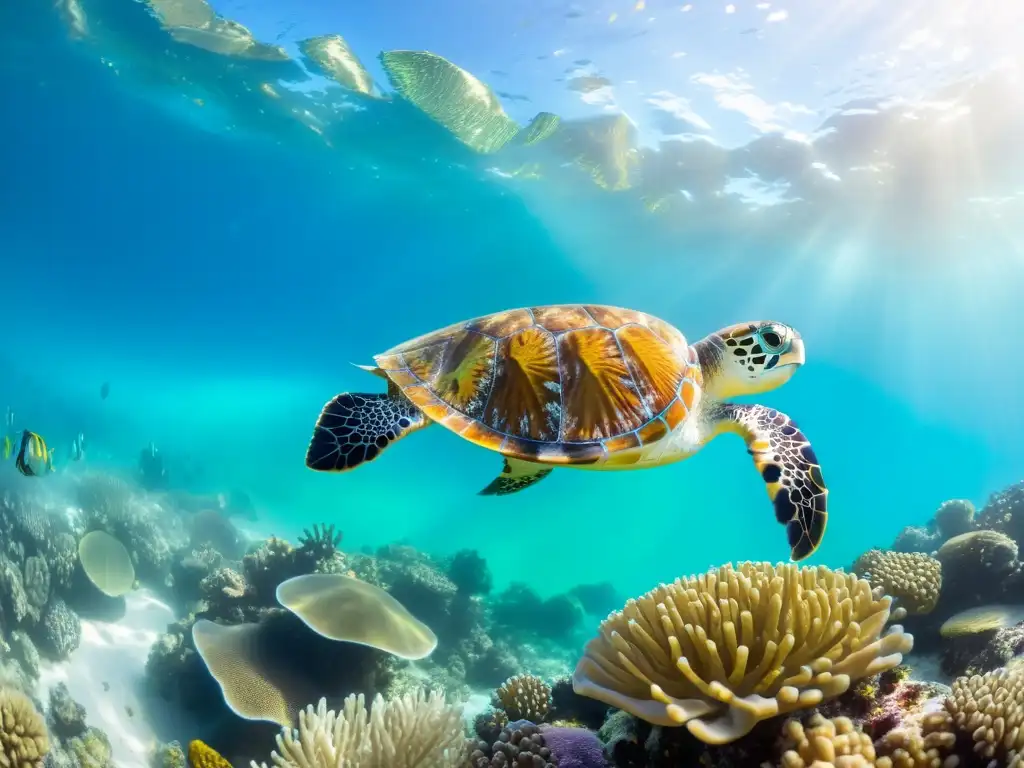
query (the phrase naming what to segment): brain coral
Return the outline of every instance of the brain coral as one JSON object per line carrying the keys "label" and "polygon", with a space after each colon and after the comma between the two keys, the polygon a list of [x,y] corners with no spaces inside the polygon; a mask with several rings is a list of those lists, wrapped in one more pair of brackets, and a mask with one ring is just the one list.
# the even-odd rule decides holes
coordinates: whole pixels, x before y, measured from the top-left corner
{"label": "brain coral", "polygon": [[956,536],[950,539],[941,546],[936,555],[950,574],[955,573],[959,579],[964,579],[1001,572],[1010,566],[1018,556],[1018,545],[1005,534],[989,530],[978,530]]}
{"label": "brain coral", "polygon": [[43,718],[31,700],[23,694],[13,689],[0,689],[0,765],[4,768],[42,768],[46,756],[49,751],[49,742],[46,726]]}
{"label": "brain coral", "polygon": [[883,635],[893,599],[873,592],[868,581],[823,567],[798,567],[792,564],[744,563],[735,568],[730,565],[658,587],[602,621],[598,636],[588,644],[572,678],[575,691],[658,725],[686,725],[693,735],[709,744],[727,743],[748,733],[758,721],[799,709],[808,708],[848,690],[852,681],[898,666],[914,640],[898,626]]}
{"label": "brain coral", "polygon": [[854,565],[854,571],[897,600],[899,605],[911,614],[929,614],[938,602],[942,581],[942,565],[938,560],[926,554],[897,552],[874,549],[863,554]]}

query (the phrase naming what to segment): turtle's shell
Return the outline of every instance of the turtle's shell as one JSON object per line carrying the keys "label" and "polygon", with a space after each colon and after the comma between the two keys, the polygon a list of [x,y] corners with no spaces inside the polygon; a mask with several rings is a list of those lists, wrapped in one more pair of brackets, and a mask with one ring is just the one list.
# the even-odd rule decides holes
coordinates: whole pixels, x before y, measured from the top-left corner
{"label": "turtle's shell", "polygon": [[703,382],[696,356],[681,332],[661,319],[633,310],[593,305],[559,305],[511,310],[459,323],[402,344],[374,357],[379,368],[425,415],[474,443],[512,457],[554,464],[588,464],[603,460],[626,463],[637,460],[639,452],[630,450],[657,440],[686,419],[696,402]]}

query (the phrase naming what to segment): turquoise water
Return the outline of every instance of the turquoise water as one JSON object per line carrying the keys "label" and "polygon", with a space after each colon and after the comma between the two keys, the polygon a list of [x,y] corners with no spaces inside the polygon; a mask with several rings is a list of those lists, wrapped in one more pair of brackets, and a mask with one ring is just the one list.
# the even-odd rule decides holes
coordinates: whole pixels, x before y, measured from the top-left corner
{"label": "turquoise water", "polygon": [[[814,443],[831,491],[829,529],[814,562],[844,567],[870,546],[887,545],[903,526],[924,521],[949,497],[983,500],[1019,477],[1024,365],[1016,349],[1024,262],[1020,221],[1022,107],[1014,68],[1001,66],[996,45],[976,71],[952,71],[916,88],[913,103],[878,92],[870,107],[847,92],[798,115],[807,135],[747,110],[748,125],[718,119],[720,137],[677,141],[657,135],[658,119],[618,104],[566,102],[567,84],[533,76],[537,50],[556,50],[555,32],[522,27],[489,55],[486,41],[502,34],[500,19],[471,35],[485,11],[468,9],[461,29],[413,12],[390,21],[361,10],[349,29],[330,14],[296,9],[300,30],[273,27],[269,9],[223,8],[292,54],[300,37],[339,31],[390,93],[375,56],[381,48],[424,48],[452,58],[501,91],[508,113],[523,124],[543,108],[568,122],[622,110],[635,122],[630,189],[606,190],[549,145],[536,148],[542,179],[511,175],[525,157],[476,154],[405,101],[359,100],[305,73],[297,62],[255,62],[173,41],[141,3],[84,0],[73,7],[25,2],[0,9],[0,79],[4,96],[0,230],[7,332],[0,350],[0,400],[62,453],[80,429],[89,437],[91,463],[131,468],[150,440],[162,449],[174,479],[199,466],[191,491],[246,490],[261,511],[252,533],[293,536],[316,521],[335,522],[350,549],[401,540],[437,554],[474,547],[488,559],[499,585],[519,579],[550,595],[582,582],[612,579],[625,594],[726,560],[787,559],[786,540],[740,440],[726,435],[682,465],[625,474],[558,471],[541,485],[505,499],[476,496],[500,469],[500,459],[438,428],[413,435],[375,462],[347,475],[316,475],[302,465],[305,448],[321,405],[339,391],[379,391],[380,381],[351,366],[411,337],[462,319],[516,306],[577,302],[625,305],[663,317],[693,340],[736,321],[768,317],[796,326],[806,341],[808,362],[784,388],[755,399],[791,414]],[[622,66],[618,32],[603,13],[573,51]],[[526,104],[492,72],[521,61]],[[718,89],[716,105],[749,104],[750,91],[735,83]],[[630,49],[650,53],[648,101],[659,93],[657,45]],[[753,170],[760,193],[744,198],[727,182]],[[789,204],[771,205],[769,191],[784,181]],[[260,95],[259,83],[273,83],[281,98]],[[652,212],[651,196],[670,201]]]}

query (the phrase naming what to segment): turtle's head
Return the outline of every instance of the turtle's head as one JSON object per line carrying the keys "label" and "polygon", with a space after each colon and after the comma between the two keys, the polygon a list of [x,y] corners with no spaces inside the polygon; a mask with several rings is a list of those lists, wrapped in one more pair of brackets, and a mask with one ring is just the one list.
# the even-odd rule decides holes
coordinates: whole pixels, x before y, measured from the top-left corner
{"label": "turtle's head", "polygon": [[772,390],[786,383],[804,362],[805,358],[803,341],[796,330],[784,324],[771,321],[757,321],[729,326],[710,335],[694,345],[700,359],[707,395],[722,400],[737,396],[756,394]]}

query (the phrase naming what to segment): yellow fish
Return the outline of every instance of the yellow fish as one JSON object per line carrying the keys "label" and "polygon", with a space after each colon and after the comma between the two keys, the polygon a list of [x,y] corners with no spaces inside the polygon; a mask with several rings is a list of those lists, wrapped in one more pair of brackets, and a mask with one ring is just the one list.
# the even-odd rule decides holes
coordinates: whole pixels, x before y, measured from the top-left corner
{"label": "yellow fish", "polygon": [[3,439],[2,448],[2,457],[4,461],[10,458],[14,451],[14,440],[9,435],[5,435]]}
{"label": "yellow fish", "polygon": [[16,459],[16,467],[24,476],[40,476],[52,470],[49,451],[43,438],[39,435],[28,430],[22,432],[20,447]]}

